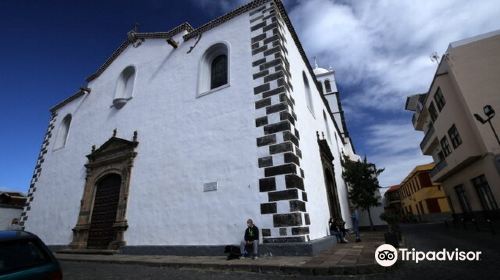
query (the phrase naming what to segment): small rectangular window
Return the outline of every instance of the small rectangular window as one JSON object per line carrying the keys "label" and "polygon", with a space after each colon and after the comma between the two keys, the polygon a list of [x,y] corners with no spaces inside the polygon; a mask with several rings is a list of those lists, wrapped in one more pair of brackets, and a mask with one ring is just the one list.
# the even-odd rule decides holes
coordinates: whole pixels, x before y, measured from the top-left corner
{"label": "small rectangular window", "polygon": [[438,160],[440,162],[442,161],[445,160],[445,157],[443,152],[441,151],[437,154]]}
{"label": "small rectangular window", "polygon": [[439,111],[441,112],[446,103],[444,97],[440,88],[438,88],[435,94],[434,99],[438,108]]}
{"label": "small rectangular window", "polygon": [[441,140],[440,142],[443,153],[445,157],[451,154],[451,149],[448,141],[445,135]]}
{"label": "small rectangular window", "polygon": [[425,214],[423,206],[422,201],[421,202],[420,200],[418,205],[420,209],[420,212],[422,215]]}
{"label": "small rectangular window", "polygon": [[455,125],[451,125],[453,126],[448,130],[448,134],[452,143],[454,149],[461,145],[462,141],[457,129]]}
{"label": "small rectangular window", "polygon": [[429,108],[429,110],[430,116],[433,122],[435,122],[438,116],[438,114],[433,102],[431,102]]}
{"label": "small rectangular window", "polygon": [[332,91],[331,84],[329,80],[325,80],[325,86],[326,92],[330,92]]}
{"label": "small rectangular window", "polygon": [[484,175],[479,175],[481,176],[476,177],[471,180],[476,189],[476,191],[480,199],[482,206],[484,210],[494,210],[498,209],[498,206],[494,197],[491,191],[490,187],[486,178]]}
{"label": "small rectangular window", "polygon": [[439,204],[439,202],[437,198],[429,198],[431,199],[426,199],[427,208],[430,213],[440,213],[441,211]]}
{"label": "small rectangular window", "polygon": [[455,187],[455,191],[460,204],[462,209],[464,213],[468,213],[472,211],[471,210],[469,202],[464,189],[463,185],[459,185]]}

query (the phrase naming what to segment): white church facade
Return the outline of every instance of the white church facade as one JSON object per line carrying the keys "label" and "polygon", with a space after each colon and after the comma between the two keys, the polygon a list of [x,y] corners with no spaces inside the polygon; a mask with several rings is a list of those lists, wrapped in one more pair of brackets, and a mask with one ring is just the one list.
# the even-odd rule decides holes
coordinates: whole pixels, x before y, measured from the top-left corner
{"label": "white church facade", "polygon": [[68,247],[74,249],[109,249],[133,252],[134,248],[188,246],[217,246],[240,243],[247,219],[252,218],[260,230],[261,242],[265,244],[307,244],[328,239],[328,218],[340,215],[350,226],[350,215],[346,184],[342,178],[341,154],[356,158],[345,124],[333,71],[311,66],[280,0],[255,0],[196,29],[185,23],[167,32],[145,33],[130,31],[126,40],[100,68],[87,79],[88,85],[51,109],[51,118],[31,183],[21,222],[25,229],[39,235],[48,245]]}

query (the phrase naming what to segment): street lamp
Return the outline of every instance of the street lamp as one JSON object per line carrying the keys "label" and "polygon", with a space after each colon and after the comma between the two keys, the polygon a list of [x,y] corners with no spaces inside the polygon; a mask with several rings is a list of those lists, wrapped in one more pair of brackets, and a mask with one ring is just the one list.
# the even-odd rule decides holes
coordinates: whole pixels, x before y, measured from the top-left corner
{"label": "street lamp", "polygon": [[478,121],[483,124],[484,124],[487,122],[488,122],[496,138],[498,144],[500,145],[500,141],[499,137],[496,132],[491,122],[491,120],[495,115],[495,111],[492,107],[491,105],[486,105],[483,107],[483,111],[487,118],[486,120],[481,117],[480,115],[475,113],[474,116],[476,119]]}

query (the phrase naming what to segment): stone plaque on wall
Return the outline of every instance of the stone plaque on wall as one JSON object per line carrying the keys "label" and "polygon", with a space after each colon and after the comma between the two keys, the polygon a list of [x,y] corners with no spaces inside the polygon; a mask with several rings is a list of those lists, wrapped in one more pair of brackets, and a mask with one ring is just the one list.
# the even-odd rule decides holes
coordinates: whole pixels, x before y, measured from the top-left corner
{"label": "stone plaque on wall", "polygon": [[216,191],[218,187],[218,182],[208,182],[210,183],[205,183],[203,187],[203,191],[206,192],[212,191]]}

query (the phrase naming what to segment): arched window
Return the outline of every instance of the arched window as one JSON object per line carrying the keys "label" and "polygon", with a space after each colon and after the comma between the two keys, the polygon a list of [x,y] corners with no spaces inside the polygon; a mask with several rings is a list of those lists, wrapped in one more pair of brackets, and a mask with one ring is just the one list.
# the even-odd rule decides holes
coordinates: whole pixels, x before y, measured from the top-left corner
{"label": "arched window", "polygon": [[305,90],[304,89],[305,93],[306,104],[312,115],[314,116],[314,109],[312,97],[311,91],[308,80],[304,71],[303,72],[303,78]]}
{"label": "arched window", "polygon": [[54,149],[58,149],[64,147],[68,136],[71,122],[72,118],[70,114],[69,114],[65,116],[65,117],[62,121],[59,127],[54,147]]}
{"label": "arched window", "polygon": [[332,91],[330,82],[329,80],[325,80],[324,85],[325,83],[325,86],[326,92],[330,92]]}
{"label": "arched window", "polygon": [[126,102],[132,98],[133,94],[135,79],[135,73],[136,75],[135,67],[129,66],[123,70],[118,79],[117,84],[115,91],[115,96],[113,102],[114,106],[118,108],[118,109],[125,105]]}
{"label": "arched window", "polygon": [[204,54],[200,63],[199,83],[198,96],[200,96],[211,92],[214,90],[222,87],[229,84],[229,68],[230,64],[228,47],[225,43],[218,43],[208,48]]}
{"label": "arched window", "polygon": [[214,58],[211,64],[211,89],[213,89],[221,86],[227,84],[227,55],[223,54],[220,55]]}
{"label": "arched window", "polygon": [[[325,126],[327,134],[327,138],[330,143],[332,142],[331,137],[330,129],[326,113],[325,112],[324,110],[323,113],[323,114]],[[335,144],[337,144],[336,142]]]}

